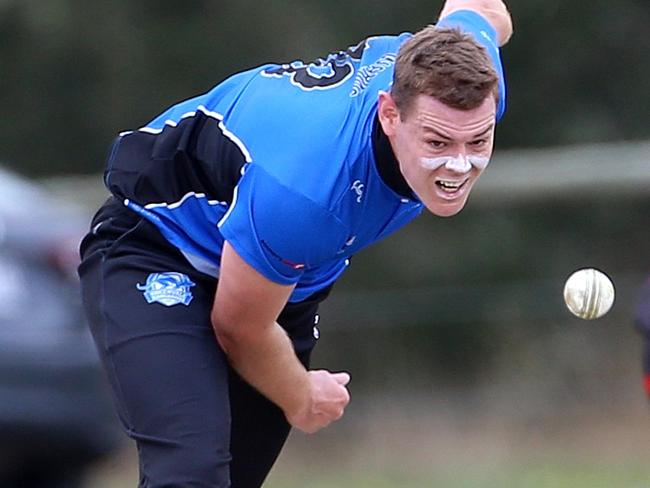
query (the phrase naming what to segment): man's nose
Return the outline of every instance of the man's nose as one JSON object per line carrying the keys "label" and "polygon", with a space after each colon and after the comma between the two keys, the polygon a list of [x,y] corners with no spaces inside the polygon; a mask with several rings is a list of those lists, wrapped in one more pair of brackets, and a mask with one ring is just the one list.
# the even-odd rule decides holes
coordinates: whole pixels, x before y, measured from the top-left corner
{"label": "man's nose", "polygon": [[445,164],[445,168],[451,171],[462,174],[466,173],[470,171],[472,167],[471,163],[467,159],[466,155],[461,153],[456,158],[450,158],[448,162]]}

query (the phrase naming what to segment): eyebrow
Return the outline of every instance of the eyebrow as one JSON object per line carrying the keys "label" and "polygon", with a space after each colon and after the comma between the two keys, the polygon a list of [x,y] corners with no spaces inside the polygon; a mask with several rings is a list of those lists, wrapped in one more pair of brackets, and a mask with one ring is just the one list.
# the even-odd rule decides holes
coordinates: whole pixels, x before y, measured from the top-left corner
{"label": "eyebrow", "polygon": [[[425,132],[434,134],[442,139],[448,141],[453,139],[446,135],[432,128],[424,127]],[[474,140],[486,135],[488,133],[494,128],[494,124],[490,124],[485,130],[477,134],[473,135],[470,139]]]}

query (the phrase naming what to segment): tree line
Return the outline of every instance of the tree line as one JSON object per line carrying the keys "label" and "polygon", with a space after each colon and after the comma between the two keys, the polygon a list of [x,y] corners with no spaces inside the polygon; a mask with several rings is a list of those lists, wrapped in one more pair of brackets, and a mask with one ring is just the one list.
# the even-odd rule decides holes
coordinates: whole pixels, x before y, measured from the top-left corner
{"label": "tree line", "polygon": [[[187,0],[183,2],[164,0],[85,2],[78,0],[5,0],[0,2],[0,56],[2,68],[0,98],[4,116],[0,121],[0,161],[28,175],[99,172],[109,144],[116,132],[141,126],[172,103],[203,92],[232,73],[267,62],[307,61],[344,48],[369,35],[414,31],[434,21],[442,2],[415,0],[410,2],[318,0],[255,2],[251,0]],[[509,85],[509,109],[497,135],[499,147],[506,148],[648,138],[648,123],[650,64],[648,60],[650,41],[645,31],[650,22],[650,4],[645,0],[593,0],[587,4],[554,0],[521,0],[509,2],[515,22],[515,35],[503,54]]]}

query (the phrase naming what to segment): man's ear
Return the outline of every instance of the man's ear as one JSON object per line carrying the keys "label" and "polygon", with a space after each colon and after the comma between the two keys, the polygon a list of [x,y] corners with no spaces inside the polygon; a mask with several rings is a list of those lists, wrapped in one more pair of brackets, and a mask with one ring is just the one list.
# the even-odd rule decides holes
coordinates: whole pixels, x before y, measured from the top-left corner
{"label": "man's ear", "polygon": [[397,124],[400,118],[399,110],[392,96],[389,92],[380,91],[378,101],[378,117],[384,133],[390,137],[395,135]]}

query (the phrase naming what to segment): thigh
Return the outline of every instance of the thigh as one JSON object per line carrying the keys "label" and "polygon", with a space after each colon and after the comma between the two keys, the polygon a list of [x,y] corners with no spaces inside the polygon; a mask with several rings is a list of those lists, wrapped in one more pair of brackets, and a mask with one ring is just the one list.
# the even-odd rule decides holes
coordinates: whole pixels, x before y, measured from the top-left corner
{"label": "thigh", "polygon": [[[290,431],[290,427],[281,409],[267,399],[239,377],[235,372],[231,372],[230,381],[230,392],[232,417],[231,452],[232,456],[231,467],[232,488],[260,488],[280,453]],[[289,332],[296,354],[305,367],[309,368],[309,359],[317,338],[314,330],[316,319],[317,301],[287,305],[277,321]]]}
{"label": "thigh", "polygon": [[232,457],[230,469],[232,488],[260,488],[276,460],[289,434],[290,428],[281,409],[267,399],[233,372],[230,381],[230,390],[232,421],[232,426],[230,450]]}
{"label": "thigh", "polygon": [[136,246],[130,246],[126,240],[120,245],[96,252],[84,261],[81,272],[84,303],[103,364],[106,370],[120,418],[129,436],[136,441],[140,460],[141,486],[168,486],[229,487],[230,439],[230,412],[227,361],[215,339],[209,318],[215,284],[195,273],[182,259],[147,252]]}
{"label": "thigh", "polygon": [[[239,377],[229,366],[214,336],[210,316],[216,282],[193,270],[179,253],[174,253],[146,221],[140,223],[124,222],[119,214],[113,222],[100,217],[95,224],[100,237],[90,236],[83,245],[85,258],[80,269],[85,306],[94,336],[112,387],[118,412],[127,431],[137,442],[141,466],[142,486],[228,486],[231,478],[233,488],[256,488],[261,486],[286,440],[290,429],[282,411]],[[297,355],[306,367],[316,340],[314,327],[318,303],[326,297],[329,290],[325,290],[305,302],[286,305],[278,320],[291,337]],[[186,275],[194,284],[184,291],[191,293],[191,300],[171,293],[165,305],[165,294],[155,287],[163,285],[160,279],[150,279],[154,274],[174,272]],[[119,227],[117,233],[110,232],[113,227]]]}

